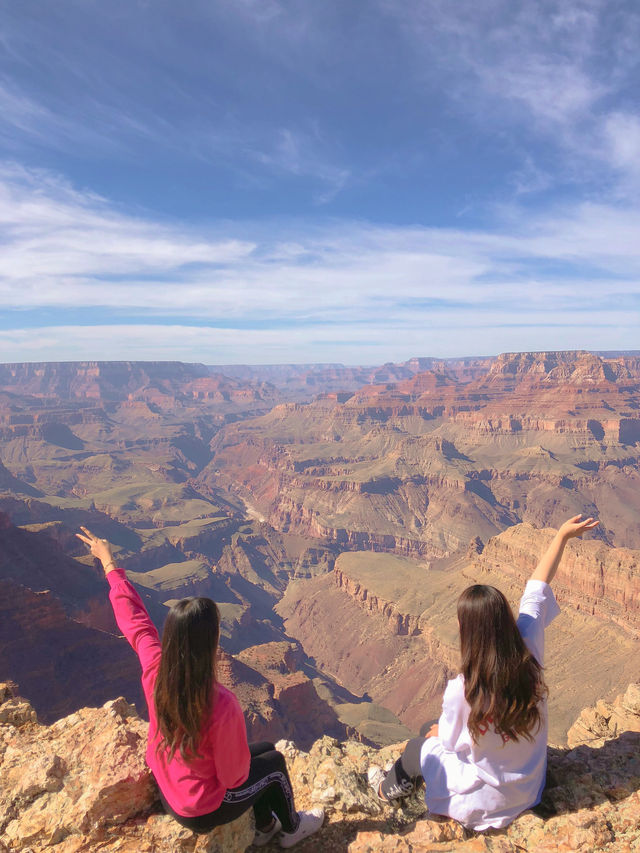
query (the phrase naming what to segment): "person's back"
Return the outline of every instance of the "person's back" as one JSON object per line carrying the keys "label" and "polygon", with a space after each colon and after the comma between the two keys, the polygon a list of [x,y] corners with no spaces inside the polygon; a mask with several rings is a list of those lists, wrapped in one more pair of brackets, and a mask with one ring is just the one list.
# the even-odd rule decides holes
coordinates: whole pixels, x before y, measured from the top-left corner
{"label": "person's back", "polygon": [[78,534],[102,563],[110,588],[110,598],[118,625],[138,655],[142,668],[142,683],[149,710],[150,723],[146,759],[158,784],[161,801],[166,811],[184,826],[197,832],[208,832],[215,827],[230,822],[252,807],[256,821],[255,845],[262,846],[278,835],[281,847],[291,847],[321,827],[324,817],[323,809],[297,812],[284,756],[267,741],[248,745],[243,712],[234,694],[216,681],[215,668],[220,628],[219,612],[216,603],[207,598],[187,598],[178,602],[168,611],[162,642],[137,592],[127,579],[124,570],[115,567],[109,544],[82,528],[84,535]]}
{"label": "person's back", "polygon": [[222,801],[226,791],[244,782],[248,775],[251,757],[245,730],[244,715],[235,695],[223,685],[215,684],[211,713],[205,720],[198,740],[197,753],[183,757],[178,749],[171,757],[158,726],[152,692],[148,700],[150,721],[146,760],[166,799],[175,811],[186,817],[202,815],[216,810]]}
{"label": "person's back", "polygon": [[505,826],[522,811],[538,801],[545,778],[547,733],[546,688],[542,677],[544,628],[560,612],[549,586],[536,580],[529,580],[522,598],[517,623],[503,594],[492,586],[474,585],[463,592],[457,605],[461,642],[462,673],[450,682],[444,695],[438,737],[426,741],[421,754],[422,771],[431,782],[426,791],[426,801],[431,811],[446,814],[477,830]]}
{"label": "person's back", "polygon": [[503,827],[540,800],[546,774],[547,718],[546,688],[543,678],[544,630],[559,611],[550,585],[568,539],[596,526],[591,517],[581,523],[579,515],[562,526],[528,582],[521,601],[517,623],[503,594],[493,587],[477,584],[465,589],[458,602],[461,652],[461,674],[448,683],[438,724],[426,739],[412,739],[389,775],[374,767],[370,772],[370,783],[384,800],[405,797],[420,776],[426,781],[425,799],[430,811],[455,818],[468,827],[477,830]]}

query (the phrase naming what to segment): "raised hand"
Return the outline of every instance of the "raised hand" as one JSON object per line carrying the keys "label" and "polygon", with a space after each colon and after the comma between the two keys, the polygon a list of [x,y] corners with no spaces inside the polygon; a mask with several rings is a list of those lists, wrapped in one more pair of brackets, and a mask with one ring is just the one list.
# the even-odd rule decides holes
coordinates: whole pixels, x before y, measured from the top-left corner
{"label": "raised hand", "polygon": [[599,522],[590,517],[582,521],[582,515],[577,515],[562,524],[538,564],[532,576],[533,580],[539,580],[549,583],[553,580],[566,545],[570,538],[578,537],[597,526]]}
{"label": "raised hand", "polygon": [[565,539],[568,539],[581,536],[585,532],[594,528],[599,524],[599,521],[589,517],[583,520],[583,516],[580,514],[564,522],[559,529],[558,533]]}
{"label": "raised hand", "polygon": [[86,528],[81,526],[84,535],[77,533],[76,536],[87,545],[89,546],[92,556],[100,560],[106,574],[115,568],[115,564],[110,543],[105,539],[100,539],[93,534]]}

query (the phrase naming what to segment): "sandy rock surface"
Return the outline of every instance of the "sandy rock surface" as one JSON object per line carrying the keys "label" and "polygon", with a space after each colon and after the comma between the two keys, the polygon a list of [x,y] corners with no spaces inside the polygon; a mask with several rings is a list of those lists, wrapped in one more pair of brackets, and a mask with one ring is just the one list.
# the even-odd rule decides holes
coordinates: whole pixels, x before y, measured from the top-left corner
{"label": "sandy rock surface", "polygon": [[148,724],[138,717],[134,708],[121,698],[106,703],[102,708],[81,710],[49,726],[38,725],[29,703],[10,697],[10,689],[0,684],[0,694],[5,700],[0,709],[0,851],[75,853],[94,851],[121,851],[125,853],[167,853],[171,851],[192,851],[198,853],[229,853],[246,849],[254,835],[249,815],[208,835],[199,836],[181,827],[171,818],[161,813],[156,786],[144,760]]}
{"label": "sandy rock surface", "polygon": [[[387,765],[401,753],[402,743],[377,750],[358,742],[321,738],[306,753],[287,740],[277,745],[286,754],[299,809],[322,805],[328,815],[321,831],[295,848],[302,853],[444,853],[451,851],[505,853],[566,851],[630,853],[640,850],[640,684],[633,684],[614,702],[585,710],[570,731],[570,749],[550,749],[547,785],[541,806],[522,815],[506,830],[474,833],[445,818],[427,815],[421,793],[414,794],[399,809],[381,805],[366,783],[366,771],[371,764]],[[12,697],[10,688],[0,684],[0,853],[123,851],[127,853],[167,853],[180,850],[201,853],[241,853],[252,848],[253,828],[250,814],[207,835],[195,835],[161,813],[154,783],[144,761],[147,725],[123,699],[114,700],[97,709],[83,709],[47,727],[38,724],[28,703]],[[273,851],[281,848],[275,843],[263,849]]]}

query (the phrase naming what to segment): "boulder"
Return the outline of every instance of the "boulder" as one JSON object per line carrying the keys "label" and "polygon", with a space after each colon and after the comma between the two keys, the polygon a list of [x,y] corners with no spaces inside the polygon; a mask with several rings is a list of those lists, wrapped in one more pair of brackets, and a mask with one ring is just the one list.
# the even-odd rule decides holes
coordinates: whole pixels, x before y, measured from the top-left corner
{"label": "boulder", "polygon": [[[386,767],[401,754],[404,744],[396,744],[379,750],[354,740],[340,741],[325,735],[304,752],[289,740],[276,744],[286,757],[299,809],[322,806],[328,816],[321,831],[295,848],[300,853],[502,853],[573,853],[633,853],[640,848],[640,684],[633,684],[614,702],[585,710],[571,730],[571,742],[568,748],[549,748],[547,785],[540,806],[519,816],[508,828],[481,833],[470,832],[451,819],[427,813],[421,790],[397,807],[382,805],[367,784],[366,771],[373,764]],[[155,783],[144,761],[147,725],[124,699],[116,699],[99,708],[85,708],[47,727],[39,724],[25,701],[16,698],[10,686],[0,684],[0,853],[97,853],[102,850],[123,853],[242,853],[250,847],[254,834],[251,810],[236,821],[202,836],[185,829],[160,810]],[[276,842],[264,851],[279,849]]]}
{"label": "boulder", "polygon": [[145,763],[148,724],[138,717],[134,707],[121,698],[110,701],[100,708],[84,708],[48,727],[39,725],[28,703],[7,695],[0,685],[0,695],[6,699],[0,706],[0,852],[53,850],[57,853],[77,853],[81,851],[116,850],[128,853],[170,853],[177,850],[197,853],[242,853],[254,838],[251,811],[230,824],[202,836],[187,830],[162,812],[154,779]]}

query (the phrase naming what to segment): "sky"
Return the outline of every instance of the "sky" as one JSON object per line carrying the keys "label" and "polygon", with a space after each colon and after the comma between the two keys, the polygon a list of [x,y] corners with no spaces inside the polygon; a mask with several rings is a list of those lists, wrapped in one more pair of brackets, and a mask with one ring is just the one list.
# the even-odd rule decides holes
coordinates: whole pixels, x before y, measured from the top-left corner
{"label": "sky", "polygon": [[632,0],[198,0],[180,4],[169,0],[22,0],[0,6],[0,361],[127,359],[228,363],[329,362],[376,364],[419,356],[446,357],[544,349],[640,350],[640,6]]}

